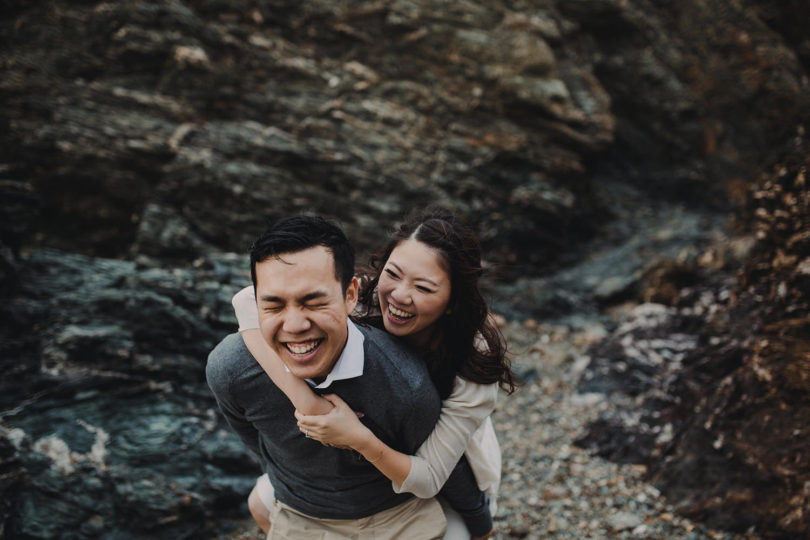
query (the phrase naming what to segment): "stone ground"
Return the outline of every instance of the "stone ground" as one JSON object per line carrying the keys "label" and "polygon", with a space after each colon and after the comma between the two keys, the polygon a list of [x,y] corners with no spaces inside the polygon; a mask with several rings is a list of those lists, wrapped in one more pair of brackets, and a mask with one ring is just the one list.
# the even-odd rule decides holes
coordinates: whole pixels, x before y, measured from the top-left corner
{"label": "stone ground", "polygon": [[[610,405],[600,394],[577,394],[576,384],[588,361],[585,351],[590,344],[604,337],[607,330],[598,322],[582,322],[572,325],[537,324],[530,321],[520,325],[512,322],[503,328],[512,352],[515,366],[527,382],[511,396],[503,396],[493,416],[503,454],[503,477],[493,540],[522,539],[622,539],[757,540],[759,536],[714,530],[678,515],[671,503],[666,501],[655,487],[644,479],[644,465],[618,464],[590,455],[573,444],[588,422]],[[262,538],[260,531],[247,519],[230,534],[219,539],[257,540]]]}
{"label": "stone ground", "polygon": [[600,539],[604,538],[753,540],[756,536],[735,534],[711,529],[679,516],[654,486],[643,479],[645,467],[641,465],[617,464],[588,454],[573,443],[584,427],[610,404],[601,394],[576,394],[576,384],[588,361],[585,351],[590,344],[604,337],[605,329],[600,323],[590,322],[575,327],[546,325],[511,325],[505,329],[517,366],[524,372],[534,369],[536,379],[501,401],[493,417],[504,457],[503,477],[494,539],[525,538],[529,539],[552,538]]}

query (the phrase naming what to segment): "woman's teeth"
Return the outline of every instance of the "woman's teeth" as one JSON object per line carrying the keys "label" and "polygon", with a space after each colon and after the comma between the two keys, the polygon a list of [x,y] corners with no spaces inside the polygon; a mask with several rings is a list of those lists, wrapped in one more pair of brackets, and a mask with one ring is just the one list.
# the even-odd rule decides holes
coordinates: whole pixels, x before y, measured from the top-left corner
{"label": "woman's teeth", "polygon": [[410,313],[400,310],[393,306],[389,306],[389,310],[391,314],[392,314],[398,318],[403,319],[407,319],[413,317],[414,315]]}
{"label": "woman's teeth", "polygon": [[294,354],[301,355],[309,353],[313,350],[320,344],[321,340],[314,340],[309,342],[301,343],[287,343],[285,344],[289,351]]}

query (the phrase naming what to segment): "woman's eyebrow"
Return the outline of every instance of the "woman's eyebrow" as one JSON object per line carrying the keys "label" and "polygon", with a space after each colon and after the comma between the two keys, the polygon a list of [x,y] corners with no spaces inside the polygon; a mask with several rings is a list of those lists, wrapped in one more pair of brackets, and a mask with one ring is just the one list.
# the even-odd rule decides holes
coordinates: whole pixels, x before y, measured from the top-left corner
{"label": "woman's eyebrow", "polygon": [[[429,283],[438,288],[439,284],[432,280],[428,278],[424,277],[418,277],[413,280],[416,281],[424,281]],[[404,273],[402,269],[394,262],[389,259],[388,263],[392,266],[400,273]]]}

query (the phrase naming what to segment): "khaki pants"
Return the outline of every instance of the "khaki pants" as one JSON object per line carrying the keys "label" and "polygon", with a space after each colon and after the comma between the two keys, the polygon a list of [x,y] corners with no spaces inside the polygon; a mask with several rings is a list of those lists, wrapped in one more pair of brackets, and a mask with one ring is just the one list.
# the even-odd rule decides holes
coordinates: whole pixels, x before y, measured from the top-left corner
{"label": "khaki pants", "polygon": [[267,536],[268,540],[431,540],[443,538],[446,526],[446,521],[439,502],[434,499],[420,499],[415,497],[405,503],[365,518],[353,519],[318,519],[303,514],[276,500],[270,512],[271,527]]}

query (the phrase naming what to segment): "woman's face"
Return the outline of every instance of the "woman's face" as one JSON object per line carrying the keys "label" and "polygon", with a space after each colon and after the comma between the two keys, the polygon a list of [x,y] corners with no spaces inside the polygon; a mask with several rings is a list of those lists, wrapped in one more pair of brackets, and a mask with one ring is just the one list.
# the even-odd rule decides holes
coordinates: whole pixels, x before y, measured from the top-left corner
{"label": "woman's face", "polygon": [[395,247],[382,270],[378,285],[378,294],[384,325],[387,331],[395,336],[406,337],[416,345],[425,346],[433,326],[447,309],[451,293],[451,282],[440,253],[417,240],[407,239]]}

